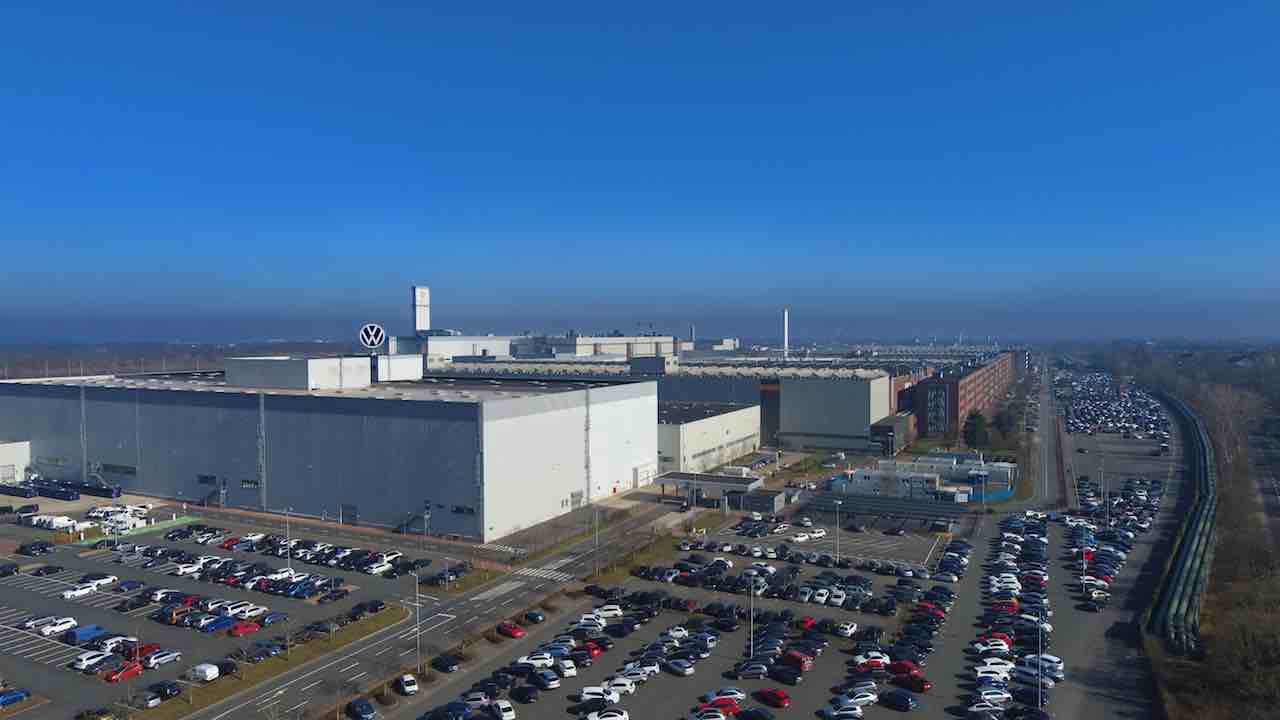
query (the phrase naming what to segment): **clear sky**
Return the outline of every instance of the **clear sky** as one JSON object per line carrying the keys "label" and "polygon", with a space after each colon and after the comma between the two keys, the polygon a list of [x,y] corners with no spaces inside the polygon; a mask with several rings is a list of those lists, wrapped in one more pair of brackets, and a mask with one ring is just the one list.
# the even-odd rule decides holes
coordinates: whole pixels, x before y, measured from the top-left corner
{"label": "clear sky", "polygon": [[0,10],[0,343],[63,335],[71,339],[204,339],[341,333],[363,318],[407,330],[409,283],[432,284],[437,324],[486,331],[659,327],[677,333],[696,320],[700,333],[769,334],[782,303],[796,307],[795,334],[955,333],[1017,335],[1277,335],[1280,192],[1280,3],[1162,1],[1062,3],[681,2],[677,3],[177,3],[42,3]]}

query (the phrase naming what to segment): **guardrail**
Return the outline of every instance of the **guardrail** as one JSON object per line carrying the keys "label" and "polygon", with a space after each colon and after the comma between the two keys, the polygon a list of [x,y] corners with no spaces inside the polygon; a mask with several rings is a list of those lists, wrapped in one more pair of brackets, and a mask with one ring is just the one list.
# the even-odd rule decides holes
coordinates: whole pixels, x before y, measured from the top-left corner
{"label": "guardrail", "polygon": [[1185,453],[1195,495],[1190,511],[1183,523],[1173,558],[1163,579],[1148,619],[1148,630],[1162,637],[1172,652],[1185,655],[1200,651],[1200,615],[1201,603],[1211,567],[1216,536],[1217,472],[1212,441],[1200,417],[1182,401],[1165,393],[1156,393],[1174,412],[1183,431]]}

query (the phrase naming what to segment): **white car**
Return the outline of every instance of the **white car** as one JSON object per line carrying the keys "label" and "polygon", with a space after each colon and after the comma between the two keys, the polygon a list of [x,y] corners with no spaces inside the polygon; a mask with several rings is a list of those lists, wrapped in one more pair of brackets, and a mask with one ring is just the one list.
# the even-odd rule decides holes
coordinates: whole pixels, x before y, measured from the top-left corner
{"label": "white car", "polygon": [[801,517],[798,523],[802,527],[809,528],[813,526],[812,520],[808,517]]}
{"label": "white car", "polygon": [[137,644],[137,638],[129,636],[115,636],[103,640],[98,644],[101,650],[109,653],[114,652],[123,644]]}
{"label": "white car", "polygon": [[816,528],[811,531],[810,535],[812,539],[818,539],[825,538],[827,534],[826,530],[823,528]]}
{"label": "white car", "polygon": [[589,713],[584,720],[629,720],[629,715],[626,710],[619,708],[607,708],[600,711]]}
{"label": "white car", "polygon": [[73,669],[82,671],[94,665],[110,656],[110,652],[98,651],[89,651],[76,656],[71,665]]}
{"label": "white car", "polygon": [[753,557],[758,558],[762,557],[764,553],[762,548],[759,546],[754,546],[750,549],[749,554]]}
{"label": "white car", "polygon": [[621,607],[615,604],[608,604],[595,609],[595,614],[602,618],[617,618],[622,617],[623,613]]}
{"label": "white car", "polygon": [[816,604],[822,605],[826,603],[831,593],[825,588],[820,588],[815,590],[811,598],[811,601]]}
{"label": "white car", "polygon": [[[837,698],[838,704],[842,706],[852,705],[861,707],[878,703],[878,694],[871,691],[861,691],[850,693]],[[837,702],[833,702],[832,705],[837,705]]]}
{"label": "white car", "polygon": [[726,716],[721,710],[713,708],[708,708],[700,710],[695,710],[688,715],[688,720],[727,720]]}
{"label": "white car", "polygon": [[32,630],[37,629],[52,623],[58,620],[59,616],[44,616],[30,619],[22,624],[22,629]]}
{"label": "white car", "polygon": [[1014,662],[1003,658],[993,657],[981,659],[974,668],[976,670],[983,667],[990,667],[1001,668],[1007,671],[1011,671],[1015,664]]}
{"label": "white car", "polygon": [[801,532],[803,533],[798,533],[792,536],[793,542],[800,543],[806,542],[810,540],[810,534]]}
{"label": "white car", "polygon": [[728,698],[740,702],[745,701],[747,694],[744,690],[736,687],[724,687],[703,696],[703,699],[707,702],[711,702],[717,699],[724,698]]}
{"label": "white car", "polygon": [[54,635],[74,628],[78,626],[77,622],[74,618],[68,617],[62,617],[39,628],[39,634],[45,637],[49,637]]}
{"label": "white car", "polygon": [[688,630],[681,626],[673,626],[664,632],[663,634],[677,640],[683,640],[688,638],[689,636]]}
{"label": "white car", "polygon": [[182,657],[181,652],[170,650],[159,650],[146,655],[142,660],[142,664],[148,669],[153,669],[172,662],[180,662]]}
{"label": "white car", "polygon": [[602,699],[611,704],[617,704],[620,700],[620,696],[618,692],[599,686],[588,686],[581,689],[579,693],[579,702],[585,702],[592,699]]}
{"label": "white car", "polygon": [[773,528],[772,531],[773,534],[780,534],[790,530],[790,525],[786,523],[781,523]]}
{"label": "white car", "polygon": [[389,562],[377,562],[365,568],[364,573],[371,575],[380,575],[392,569],[393,567]]}
{"label": "white car", "polygon": [[636,689],[635,683],[629,680],[621,678],[615,678],[605,685],[606,689],[613,691],[620,695],[630,695],[635,693]]}
{"label": "white car", "polygon": [[181,564],[176,567],[168,574],[181,577],[183,576],[192,575],[200,572],[201,566],[195,562],[190,564]]}
{"label": "white car", "polygon": [[266,613],[268,609],[262,606],[255,605],[240,611],[234,615],[237,619],[246,620],[252,619],[261,616]]}
{"label": "white car", "polygon": [[660,666],[656,660],[642,660],[640,661],[632,661],[625,664],[622,669],[623,673],[638,672],[642,672],[649,676],[660,674]]}
{"label": "white car", "polygon": [[980,701],[1000,705],[1012,701],[1012,695],[1006,691],[994,688],[980,688],[974,692],[974,698]]}
{"label": "white car", "polygon": [[830,591],[830,595],[825,603],[833,607],[842,607],[848,595],[842,590],[837,588]]}
{"label": "white car", "polygon": [[855,656],[852,662],[854,666],[861,665],[871,660],[877,660],[887,665],[891,662],[890,657],[885,653],[877,651],[871,651],[864,654]]}
{"label": "white car", "polygon": [[60,593],[62,599],[67,600],[84,597],[93,594],[97,589],[95,585],[86,583],[86,584],[77,585]]}
{"label": "white car", "polygon": [[118,582],[119,578],[113,575],[107,575],[103,577],[84,582],[97,588],[104,587]]}
{"label": "white car", "polygon": [[857,624],[852,622],[844,622],[837,625],[835,629],[835,632],[838,636],[848,638],[852,637],[857,632]]}
{"label": "white car", "polygon": [[515,720],[516,714],[513,706],[509,701],[502,699],[497,699],[490,706],[490,710],[492,714],[496,715],[499,720]]}
{"label": "white car", "polygon": [[985,678],[1007,682],[1012,672],[1001,668],[991,667],[983,667],[974,671],[974,679],[979,681]]}
{"label": "white car", "polygon": [[519,664],[528,664],[540,669],[544,669],[551,668],[554,664],[554,658],[550,655],[546,653],[534,653],[517,658],[516,662]]}
{"label": "white car", "polygon": [[821,716],[830,720],[859,720],[864,717],[862,708],[861,706],[851,705],[838,706],[834,704],[824,708],[820,712]]}

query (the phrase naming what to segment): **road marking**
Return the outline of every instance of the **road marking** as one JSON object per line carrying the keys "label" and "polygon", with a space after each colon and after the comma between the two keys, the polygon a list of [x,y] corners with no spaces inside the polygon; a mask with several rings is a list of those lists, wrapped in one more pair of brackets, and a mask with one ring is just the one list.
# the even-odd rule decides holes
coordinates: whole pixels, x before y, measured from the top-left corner
{"label": "road marking", "polygon": [[374,654],[375,657],[380,655],[393,649],[394,648],[388,647],[381,650]]}
{"label": "road marking", "polygon": [[348,681],[355,681],[362,677],[366,676],[368,672],[362,672],[358,674],[347,678]]}
{"label": "road marking", "polygon": [[415,652],[415,648],[411,648],[409,649],[404,651],[400,653],[401,658],[402,657],[411,653]]}
{"label": "road marking", "polygon": [[338,668],[337,672],[344,672],[351,669],[355,667],[359,664],[359,660],[339,669]]}
{"label": "road marking", "polygon": [[309,700],[305,700],[289,708],[284,711],[286,714],[293,711],[304,706],[309,703]]}

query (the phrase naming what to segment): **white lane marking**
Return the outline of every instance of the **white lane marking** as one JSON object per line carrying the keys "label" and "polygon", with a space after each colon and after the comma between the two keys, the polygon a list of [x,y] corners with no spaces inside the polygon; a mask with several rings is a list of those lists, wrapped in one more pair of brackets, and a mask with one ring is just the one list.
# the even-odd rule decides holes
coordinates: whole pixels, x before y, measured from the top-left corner
{"label": "white lane marking", "polygon": [[305,700],[285,710],[284,712],[288,713],[298,709],[304,706],[309,703],[309,700]]}
{"label": "white lane marking", "polygon": [[358,674],[347,678],[348,681],[355,681],[362,677],[366,676],[368,672],[362,672]]}
{"label": "white lane marking", "polygon": [[380,655],[393,649],[394,648],[388,647],[381,650],[374,654],[375,657]]}
{"label": "white lane marking", "polygon": [[337,672],[344,672],[353,668],[359,665],[359,661],[358,661],[350,663],[352,664],[337,669]]}

